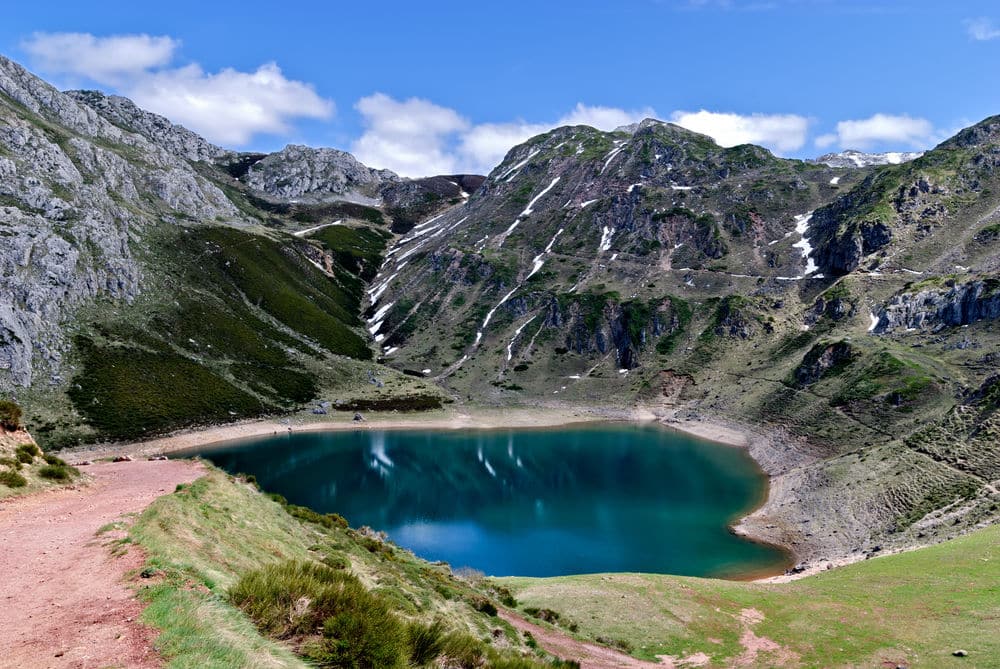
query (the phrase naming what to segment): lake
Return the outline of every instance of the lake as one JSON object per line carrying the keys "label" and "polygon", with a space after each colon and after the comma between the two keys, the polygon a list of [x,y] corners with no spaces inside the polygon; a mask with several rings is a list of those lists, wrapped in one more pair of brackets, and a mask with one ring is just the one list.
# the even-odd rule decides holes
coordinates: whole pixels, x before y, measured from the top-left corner
{"label": "lake", "polygon": [[254,474],[264,490],[279,493],[291,502],[322,512],[340,512],[354,527],[367,526],[386,532],[392,541],[429,560],[444,560],[455,568],[470,567],[490,575],[550,576],[600,572],[641,572],[733,577],[782,568],[786,556],[776,548],[741,539],[728,531],[728,524],[757,505],[766,492],[766,478],[744,450],[707,442],[652,426],[603,424],[559,429],[431,431],[361,429],[349,431],[303,432],[231,442],[184,453],[202,455],[227,471]]}

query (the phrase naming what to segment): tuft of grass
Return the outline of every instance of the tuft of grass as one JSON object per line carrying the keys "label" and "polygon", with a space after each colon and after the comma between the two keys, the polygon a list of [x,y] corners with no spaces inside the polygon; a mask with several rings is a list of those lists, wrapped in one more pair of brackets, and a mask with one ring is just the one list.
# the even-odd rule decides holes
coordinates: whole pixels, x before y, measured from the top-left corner
{"label": "tuft of grass", "polygon": [[426,624],[419,621],[413,621],[407,624],[406,631],[409,650],[409,661],[412,666],[423,667],[436,660],[444,651],[446,629],[440,620],[436,620],[430,624]]}
{"label": "tuft of grass", "polygon": [[79,473],[75,468],[64,465],[44,465],[38,471],[38,475],[42,478],[55,481],[67,481],[71,479]]}
{"label": "tuft of grass", "polygon": [[245,612],[260,630],[273,637],[282,638],[315,633],[321,629],[326,619],[344,610],[363,607],[369,594],[354,575],[314,562],[290,561],[264,567],[244,574],[229,590],[230,601]]}
{"label": "tuft of grass", "polygon": [[21,428],[22,413],[22,409],[16,402],[6,399],[0,399],[0,427],[6,430],[13,431]]}
{"label": "tuft of grass", "polygon": [[10,470],[0,471],[0,483],[11,488],[20,488],[27,485],[27,479],[16,471]]}

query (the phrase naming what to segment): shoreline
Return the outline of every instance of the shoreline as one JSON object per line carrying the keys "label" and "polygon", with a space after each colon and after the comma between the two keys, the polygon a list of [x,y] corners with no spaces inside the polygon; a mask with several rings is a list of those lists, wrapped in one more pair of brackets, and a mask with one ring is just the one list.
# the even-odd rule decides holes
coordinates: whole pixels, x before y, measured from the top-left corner
{"label": "shoreline", "polygon": [[645,407],[630,409],[601,409],[584,407],[492,408],[472,408],[415,413],[375,412],[365,413],[363,421],[353,421],[353,412],[339,412],[318,416],[299,414],[279,419],[259,419],[213,426],[189,428],[148,440],[97,444],[67,449],[62,453],[77,462],[106,459],[124,455],[134,458],[151,458],[222,445],[230,442],[289,433],[370,430],[395,430],[418,429],[450,431],[456,430],[542,429],[615,422],[651,425],[686,436],[745,450],[760,470],[764,479],[765,489],[754,506],[732,520],[728,530],[746,540],[779,549],[788,558],[777,574],[774,570],[757,570],[741,575],[722,577],[726,580],[749,582],[780,582],[797,579],[820,570],[818,566],[801,573],[792,574],[787,571],[803,557],[793,547],[742,531],[739,526],[749,517],[771,502],[773,476],[754,455],[751,447],[754,434],[706,417],[695,420],[680,419],[674,411],[661,412]]}

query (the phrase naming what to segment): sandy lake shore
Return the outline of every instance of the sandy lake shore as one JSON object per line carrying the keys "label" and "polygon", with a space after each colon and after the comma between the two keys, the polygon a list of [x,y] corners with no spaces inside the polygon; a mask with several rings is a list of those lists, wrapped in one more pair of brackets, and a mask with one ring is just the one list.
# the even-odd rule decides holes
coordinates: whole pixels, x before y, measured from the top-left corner
{"label": "sandy lake shore", "polygon": [[747,436],[732,427],[709,421],[686,421],[652,412],[646,409],[625,410],[600,408],[519,408],[466,408],[418,413],[373,412],[364,414],[364,421],[356,422],[350,412],[318,416],[298,414],[287,418],[256,420],[184,430],[165,436],[137,442],[97,444],[67,449],[64,453],[73,461],[96,460],[123,455],[138,458],[174,453],[211,444],[281,433],[349,430],[408,429],[458,430],[463,429],[546,428],[577,424],[616,421],[661,424],[676,431],[711,441],[739,447],[747,447]]}

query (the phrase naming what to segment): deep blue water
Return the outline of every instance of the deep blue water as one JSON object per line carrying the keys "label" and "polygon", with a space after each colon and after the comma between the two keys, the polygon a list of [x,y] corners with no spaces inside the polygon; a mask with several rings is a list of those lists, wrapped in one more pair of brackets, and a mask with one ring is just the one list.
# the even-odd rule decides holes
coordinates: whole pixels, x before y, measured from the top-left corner
{"label": "deep blue water", "polygon": [[737,575],[780,566],[785,558],[777,549],[744,540],[728,532],[727,523],[753,507],[765,492],[766,480],[744,450],[705,442],[653,427],[612,425],[512,431],[387,431],[368,429],[339,432],[294,433],[234,442],[196,452],[228,471],[253,473],[265,490],[282,494],[293,503],[344,515],[354,528],[365,525],[385,531],[394,542],[427,559],[448,561],[453,567],[470,567],[492,575],[548,576],[600,572],[649,572],[694,575]]}

